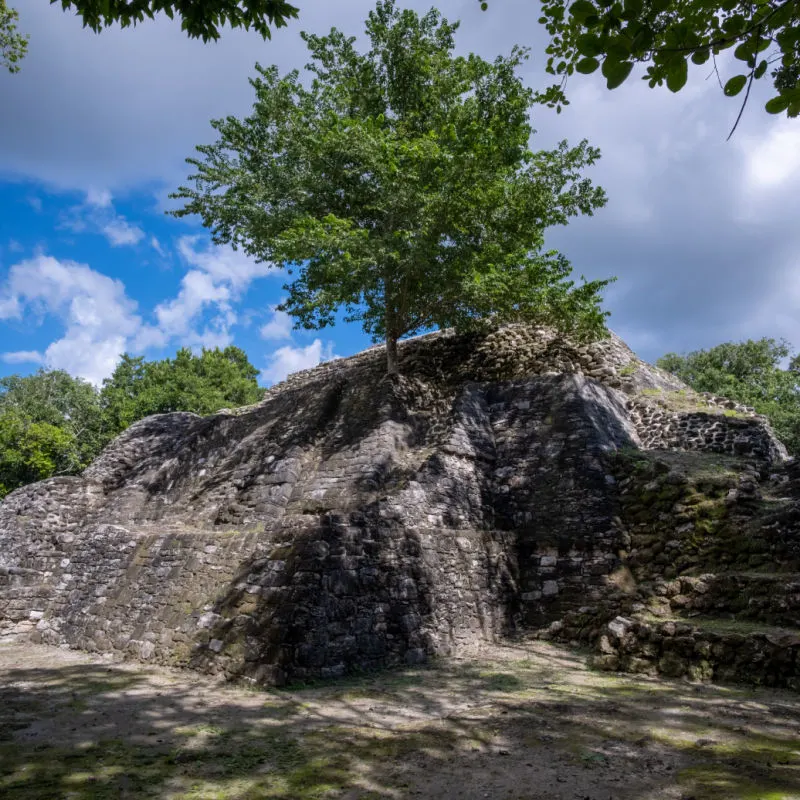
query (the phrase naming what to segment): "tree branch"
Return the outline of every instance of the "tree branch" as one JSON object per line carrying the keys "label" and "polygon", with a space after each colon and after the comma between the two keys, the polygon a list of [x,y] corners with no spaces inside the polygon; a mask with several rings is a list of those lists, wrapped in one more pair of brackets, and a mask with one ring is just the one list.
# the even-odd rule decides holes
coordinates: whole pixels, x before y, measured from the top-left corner
{"label": "tree branch", "polygon": [[797,4],[799,0],[786,0],[774,8],[765,18],[754,23],[751,27],[736,35],[723,38],[706,43],[690,47],[666,48],[653,49],[651,53],[663,53],[674,52],[693,53],[703,49],[717,47],[724,45],[732,44],[747,36],[754,31],[761,30],[768,21],[772,17],[785,7]]}
{"label": "tree branch", "polygon": [[[756,68],[757,58],[754,58],[754,65],[751,69],[746,91],[744,99],[738,115],[734,124],[726,140],[729,141],[736,129],[740,121],[747,103],[752,84],[754,80],[754,76]],[[758,51],[758,45],[760,42],[760,35],[761,29],[760,26],[757,33],[756,46],[756,54]]]}

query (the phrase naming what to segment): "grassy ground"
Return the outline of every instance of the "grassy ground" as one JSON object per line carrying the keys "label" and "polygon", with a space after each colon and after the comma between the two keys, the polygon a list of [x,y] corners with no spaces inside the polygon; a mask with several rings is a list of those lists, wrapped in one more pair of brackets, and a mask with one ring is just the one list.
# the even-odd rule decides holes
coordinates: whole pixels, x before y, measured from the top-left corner
{"label": "grassy ground", "polygon": [[771,800],[800,797],[800,697],[786,693],[692,684],[589,672],[579,654],[541,642],[489,648],[479,656],[290,690],[262,691],[228,685],[193,673],[109,662],[72,652],[18,644],[0,645],[0,797],[9,800],[132,798],[279,798],[283,800],[413,798],[532,800],[668,800]]}

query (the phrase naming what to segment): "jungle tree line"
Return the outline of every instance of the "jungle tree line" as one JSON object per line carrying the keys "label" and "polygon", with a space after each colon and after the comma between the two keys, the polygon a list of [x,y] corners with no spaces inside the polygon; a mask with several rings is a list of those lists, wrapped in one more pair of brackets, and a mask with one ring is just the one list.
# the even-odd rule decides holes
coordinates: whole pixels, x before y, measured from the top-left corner
{"label": "jungle tree line", "polygon": [[258,372],[241,349],[232,346],[224,349],[204,350],[199,356],[184,348],[171,359],[147,361],[142,357],[123,355],[113,374],[99,388],[62,370],[42,369],[29,376],[12,375],[0,379],[0,497],[23,485],[57,475],[77,475],[98,455],[108,442],[136,421],[152,414],[182,411],[209,414],[226,407],[236,407],[257,402],[264,395],[257,383]]}
{"label": "jungle tree line", "polygon": [[800,456],[800,355],[794,354],[790,342],[769,338],[724,343],[711,348],[698,350],[682,355],[669,353],[657,360],[656,364],[682,380],[697,391],[707,392],[732,399],[752,407],[767,417],[776,433],[793,456]]}

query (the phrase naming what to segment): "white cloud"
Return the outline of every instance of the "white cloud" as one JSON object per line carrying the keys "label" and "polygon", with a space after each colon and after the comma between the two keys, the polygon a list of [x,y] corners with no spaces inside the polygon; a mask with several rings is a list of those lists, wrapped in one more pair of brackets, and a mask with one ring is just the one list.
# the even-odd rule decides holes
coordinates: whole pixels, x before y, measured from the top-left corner
{"label": "white cloud", "polygon": [[96,272],[86,265],[39,254],[10,268],[7,284],[0,292],[0,317],[21,316],[25,308],[38,315],[54,315],[65,324],[64,336],[49,345],[43,356],[43,361],[48,367],[59,368],[98,384],[111,373],[119,357],[141,326],[141,319],[136,313],[136,304],[127,295],[123,283]]}
{"label": "white cloud", "polygon": [[127,340],[125,336],[98,337],[95,332],[71,327],[63,338],[52,343],[45,352],[45,361],[48,366],[65,370],[73,375],[81,377],[98,386],[102,383],[103,379],[110,376],[114,370],[122,354],[127,348]]}
{"label": "white cloud", "polygon": [[155,310],[159,329],[168,337],[185,335],[189,332],[196,317],[210,304],[216,304],[226,306],[231,296],[231,292],[226,286],[216,284],[211,276],[199,270],[193,269],[184,276],[178,296],[171,301],[158,305]]}
{"label": "white cloud", "polygon": [[17,240],[11,239],[9,241],[8,248],[10,252],[22,252],[24,248]]}
{"label": "white cloud", "polygon": [[145,236],[145,232],[137,225],[130,223],[125,216],[116,213],[112,201],[112,196],[109,191],[92,189],[87,192],[84,203],[69,208],[61,216],[61,223],[59,227],[66,228],[76,233],[90,231],[103,235],[112,247],[137,245]]}
{"label": "white cloud", "polygon": [[9,364],[34,363],[44,363],[44,356],[37,351],[13,351],[0,354],[0,360]]}
{"label": "white cloud", "polygon": [[277,268],[266,262],[259,263],[244,253],[241,249],[235,250],[229,245],[218,246],[208,245],[204,250],[198,250],[195,246],[200,235],[186,235],[179,239],[178,250],[187,263],[206,273],[216,281],[229,284],[232,290],[243,291],[252,280],[275,273]]}
{"label": "white cloud", "polygon": [[35,196],[30,196],[26,198],[26,199],[29,204],[37,213],[42,211],[43,206],[42,201],[39,197]]}
{"label": "white cloud", "polygon": [[150,240],[150,244],[152,248],[156,250],[156,251],[160,256],[164,257],[166,254],[161,245],[158,239],[153,235]]}
{"label": "white cloud", "polygon": [[272,316],[270,320],[260,328],[260,334],[263,339],[270,340],[278,340],[291,338],[293,326],[293,321],[290,315],[286,312],[276,310],[276,307],[272,307]]}
{"label": "white cloud", "polygon": [[90,188],[87,193],[85,203],[92,206],[100,208],[107,208],[111,206],[112,200],[112,195],[107,189],[101,190]]}
{"label": "white cloud", "polygon": [[223,349],[233,343],[233,337],[227,328],[228,327],[210,326],[205,328],[202,332],[194,332],[185,340],[184,344],[190,347],[193,351],[198,352],[203,348],[208,349],[218,348]]}
{"label": "white cloud", "polygon": [[123,216],[117,216],[103,227],[102,231],[112,246],[136,245],[145,235],[144,231],[135,225],[131,225]]}
{"label": "white cloud", "polygon": [[320,363],[338,357],[333,354],[333,342],[327,342],[324,346],[320,339],[316,339],[306,347],[296,347],[289,345],[279,348],[269,356],[268,365],[261,373],[262,380],[269,384],[276,383],[286,378],[289,374],[315,366]]}
{"label": "white cloud", "polygon": [[764,191],[782,188],[800,178],[800,132],[795,121],[790,119],[780,119],[763,136],[742,138],[738,143],[745,158],[745,178],[749,189]]}
{"label": "white cloud", "polygon": [[19,301],[17,297],[9,294],[5,298],[0,294],[0,320],[9,319],[21,319],[22,311]]}
{"label": "white cloud", "polygon": [[[273,265],[256,262],[240,251],[234,251],[231,247],[208,245],[203,248],[197,247],[199,236],[182,236],[178,243],[178,252],[192,268],[184,275],[178,295],[170,300],[161,303],[155,307],[156,326],[144,326],[136,338],[136,347],[163,346],[172,338],[177,338],[184,345],[191,347],[225,347],[233,341],[229,330],[238,320],[231,304],[240,298],[253,280],[275,273]],[[202,315],[215,306],[218,314],[202,332],[195,329]]]}

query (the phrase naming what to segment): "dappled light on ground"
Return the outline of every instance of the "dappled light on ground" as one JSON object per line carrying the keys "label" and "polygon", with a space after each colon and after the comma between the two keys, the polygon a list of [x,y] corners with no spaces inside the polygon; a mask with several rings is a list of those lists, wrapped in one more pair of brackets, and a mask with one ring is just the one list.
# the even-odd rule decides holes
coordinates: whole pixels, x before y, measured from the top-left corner
{"label": "dappled light on ground", "polygon": [[278,798],[296,800],[330,797],[363,800],[415,797],[518,800],[589,799],[638,800],[726,798],[733,800],[800,798],[800,697],[783,692],[703,685],[589,672],[582,654],[540,642],[487,648],[474,657],[309,686],[269,691],[229,685],[193,673],[110,662],[69,651],[19,644],[0,645],[0,796],[9,800],[41,798]]}

